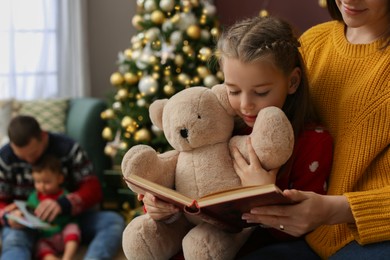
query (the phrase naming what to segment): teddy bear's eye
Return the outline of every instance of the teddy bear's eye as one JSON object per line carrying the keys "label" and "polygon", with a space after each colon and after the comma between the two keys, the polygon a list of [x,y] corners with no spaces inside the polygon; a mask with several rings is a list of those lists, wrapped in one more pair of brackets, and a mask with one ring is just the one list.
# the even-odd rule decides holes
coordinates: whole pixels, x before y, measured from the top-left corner
{"label": "teddy bear's eye", "polygon": [[198,119],[201,119],[201,117],[202,116],[198,115]]}

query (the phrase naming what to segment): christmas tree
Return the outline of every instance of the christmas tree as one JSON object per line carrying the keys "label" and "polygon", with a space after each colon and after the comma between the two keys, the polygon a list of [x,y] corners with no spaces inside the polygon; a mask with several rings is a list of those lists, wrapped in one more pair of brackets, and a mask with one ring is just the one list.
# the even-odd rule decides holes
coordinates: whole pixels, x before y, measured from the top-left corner
{"label": "christmas tree", "polygon": [[156,128],[150,121],[148,107],[156,99],[168,98],[185,88],[199,85],[210,87],[221,82],[224,79],[213,54],[215,43],[220,31],[215,6],[209,2],[201,0],[138,0],[136,13],[132,19],[132,23],[138,32],[131,39],[131,46],[119,54],[118,70],[111,75],[110,81],[116,90],[114,94],[110,99],[108,108],[100,116],[107,121],[107,126],[103,131],[102,135],[108,142],[105,149],[105,153],[115,159],[113,164],[120,164],[123,156],[130,147],[139,144],[148,144],[160,152],[171,149],[161,130]]}

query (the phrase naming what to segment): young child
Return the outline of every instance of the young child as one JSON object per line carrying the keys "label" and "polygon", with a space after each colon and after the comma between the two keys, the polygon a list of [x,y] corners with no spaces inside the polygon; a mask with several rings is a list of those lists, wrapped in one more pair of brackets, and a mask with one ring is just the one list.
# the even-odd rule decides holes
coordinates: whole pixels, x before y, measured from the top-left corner
{"label": "young child", "polygon": [[[257,17],[237,22],[222,34],[218,42],[216,53],[225,77],[224,85],[229,96],[229,101],[240,119],[234,134],[246,134],[250,133],[259,111],[263,108],[270,106],[280,107],[285,113],[293,126],[295,138],[295,145],[293,154],[287,163],[279,169],[272,169],[268,171],[263,169],[249,142],[248,149],[250,156],[250,162],[246,161],[236,148],[233,154],[235,170],[240,177],[243,185],[250,185],[275,183],[282,189],[296,189],[325,194],[327,179],[331,169],[332,155],[332,139],[328,132],[320,125],[311,103],[305,69],[298,47],[299,43],[289,24],[271,16],[264,18]],[[294,231],[283,225],[283,217],[279,219],[267,228],[259,229],[251,240],[259,247],[264,243],[271,243],[295,238],[284,233],[295,235]],[[146,206],[148,214],[156,220],[169,220],[180,210],[173,206],[160,201],[150,194],[140,197]],[[249,222],[254,222],[247,213],[242,217]]]}
{"label": "young child", "polygon": [[[80,231],[78,225],[76,224],[71,216],[64,215],[60,215],[50,224],[54,224],[52,228],[42,230],[36,248],[36,254],[38,259],[51,260],[61,259],[66,260],[72,260],[77,250],[80,239]],[[64,189],[61,186],[64,180],[64,176],[61,169],[61,164],[58,158],[52,155],[46,154],[37,163],[32,166],[32,177],[34,181],[35,190],[29,197],[27,203],[30,207],[37,208],[38,204],[45,200],[56,200],[62,196],[65,196],[68,192]],[[56,255],[63,252],[63,257],[59,259]]]}

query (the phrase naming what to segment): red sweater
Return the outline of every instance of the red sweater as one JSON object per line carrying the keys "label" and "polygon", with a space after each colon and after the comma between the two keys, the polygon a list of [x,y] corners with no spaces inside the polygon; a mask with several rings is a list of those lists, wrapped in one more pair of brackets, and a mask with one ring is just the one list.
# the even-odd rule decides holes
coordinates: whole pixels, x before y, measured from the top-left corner
{"label": "red sweater", "polygon": [[[49,133],[49,138],[48,145],[44,153],[49,153],[55,155],[61,160],[62,166],[62,170],[65,175],[65,187],[70,193],[65,197],[59,198],[58,201],[64,214],[70,214],[75,215],[89,208],[98,204],[102,198],[102,192],[100,183],[93,171],[93,167],[91,162],[84,151],[79,144],[64,135]],[[34,189],[31,173],[31,165],[25,161],[18,158],[13,152],[9,144],[0,149],[0,219],[2,220],[4,207],[12,202],[16,199],[26,200],[28,196]]]}

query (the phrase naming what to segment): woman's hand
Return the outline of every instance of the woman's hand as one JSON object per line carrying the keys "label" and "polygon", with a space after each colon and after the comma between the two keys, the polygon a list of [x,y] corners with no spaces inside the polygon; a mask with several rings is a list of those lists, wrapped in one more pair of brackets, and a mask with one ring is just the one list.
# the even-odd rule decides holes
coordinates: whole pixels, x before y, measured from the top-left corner
{"label": "woman's hand", "polygon": [[290,205],[266,206],[254,208],[248,213],[243,214],[243,219],[250,223],[257,223],[278,229],[293,236],[299,237],[313,230],[321,225],[328,224],[350,223],[354,222],[353,216],[346,197],[342,196],[321,195],[311,192],[306,192],[295,190],[285,190],[283,193],[294,203]]}
{"label": "woman's hand", "polygon": [[240,178],[243,186],[273,184],[275,183],[278,170],[279,169],[275,169],[268,171],[263,168],[260,161],[255,152],[251,143],[251,139],[249,136],[246,143],[249,157],[249,162],[247,162],[243,155],[240,152],[237,147],[233,147],[233,165],[236,172]]}
{"label": "woman's hand", "polygon": [[180,211],[179,210],[179,209],[173,205],[162,201],[160,200],[156,197],[149,193],[144,194],[146,195],[138,195],[138,199],[143,201],[145,208],[147,212],[151,217],[152,218],[157,221],[169,219],[172,215]]}

